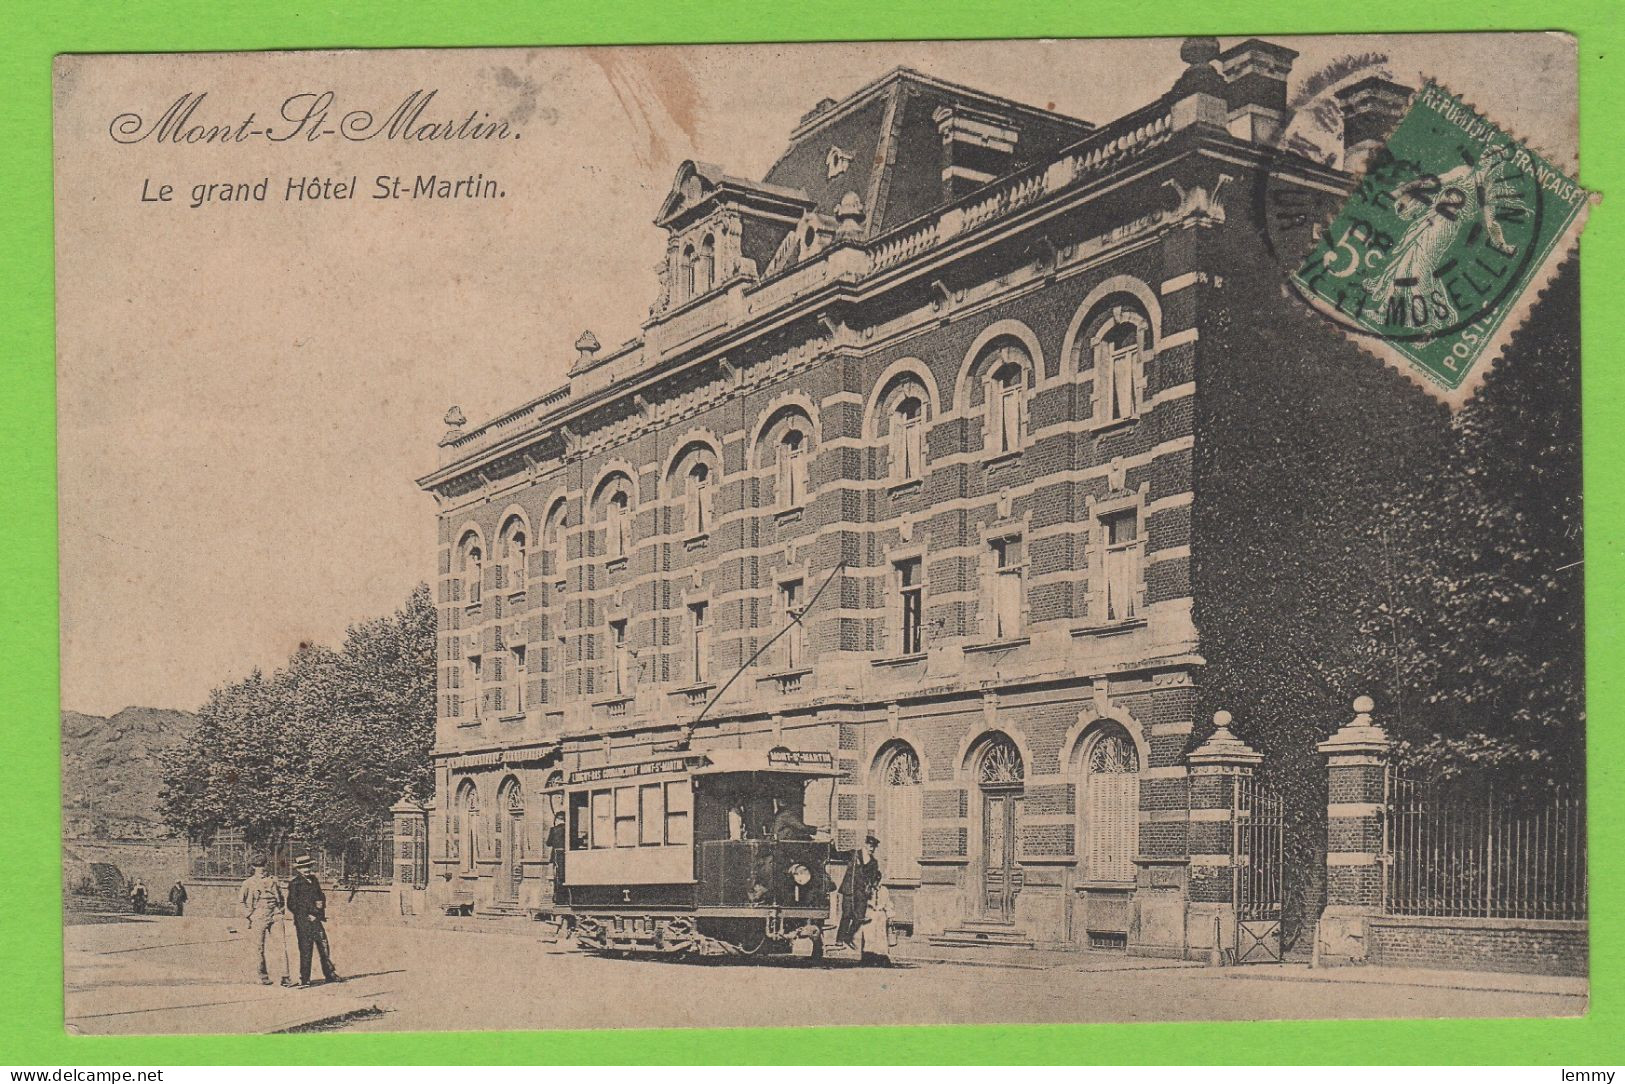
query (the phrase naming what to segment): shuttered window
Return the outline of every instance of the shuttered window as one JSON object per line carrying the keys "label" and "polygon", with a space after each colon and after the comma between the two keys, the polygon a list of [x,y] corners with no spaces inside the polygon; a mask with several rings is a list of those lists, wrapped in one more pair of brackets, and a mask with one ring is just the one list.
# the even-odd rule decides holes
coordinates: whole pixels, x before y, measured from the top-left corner
{"label": "shuttered window", "polygon": [[1095,415],[1097,422],[1110,423],[1136,418],[1142,410],[1143,359],[1150,342],[1148,327],[1138,314],[1119,308],[1113,311],[1110,322],[1094,338],[1092,360],[1094,375]]}
{"label": "shuttered window", "polygon": [[923,408],[920,398],[908,396],[898,402],[892,417],[892,456],[893,478],[898,481],[909,481],[918,479],[921,475],[924,453],[924,437]]}
{"label": "shuttered window", "polygon": [[1137,751],[1129,737],[1117,729],[1096,738],[1086,756],[1085,800],[1086,876],[1088,880],[1128,882],[1134,879],[1134,857],[1138,848],[1139,760]]}
{"label": "shuttered window", "polygon": [[1131,509],[1102,517],[1100,523],[1104,547],[1103,559],[1105,616],[1107,620],[1121,621],[1135,617],[1139,610],[1140,568],[1140,543],[1138,533],[1138,512]]}
{"label": "shuttered window", "polygon": [[922,825],[922,796],[920,763],[914,748],[899,742],[882,763],[877,796],[876,825],[877,833],[891,858],[885,869],[890,876],[913,880],[919,876],[918,862],[921,849]]}
{"label": "shuttered window", "polygon": [[805,643],[804,626],[800,619],[802,608],[803,581],[799,579],[780,583],[781,620],[787,625],[783,639],[785,670],[794,670],[804,665]]}
{"label": "shuttered window", "polygon": [[778,482],[779,488],[778,499],[780,509],[798,508],[805,503],[807,485],[806,438],[800,430],[790,429],[781,439],[779,451]]}
{"label": "shuttered window", "polygon": [[1019,536],[991,540],[991,596],[993,625],[992,634],[994,639],[1009,639],[1019,636],[1023,627],[1022,612],[1024,599],[1023,584],[1024,558],[1022,540]]}

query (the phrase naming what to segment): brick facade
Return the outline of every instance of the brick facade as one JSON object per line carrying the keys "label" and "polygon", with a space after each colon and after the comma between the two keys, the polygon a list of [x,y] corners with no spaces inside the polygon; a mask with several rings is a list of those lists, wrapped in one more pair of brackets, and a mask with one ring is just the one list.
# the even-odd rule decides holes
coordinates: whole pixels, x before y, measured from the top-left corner
{"label": "brick facade", "polygon": [[[1250,141],[1259,112],[1280,108],[1291,51],[1253,41],[1225,53],[1238,81],[1201,61],[1163,99],[1103,129],[900,70],[805,121],[764,183],[685,163],[658,218],[672,240],[642,335],[609,352],[583,334],[568,384],[476,428],[449,414],[440,468],[419,482],[439,503],[440,707],[430,883],[447,898],[545,908],[549,778],[587,765],[627,762],[675,740],[693,749],[788,746],[836,752],[844,778],[809,795],[807,814],[849,844],[892,816],[880,769],[901,748],[919,759],[918,840],[890,840],[888,876],[919,936],[982,917],[1007,920],[1040,942],[1115,945],[1175,955],[1190,951],[1186,901],[1217,899],[1218,881],[1185,865],[1218,845],[1211,823],[1189,821],[1207,782],[1186,776],[1201,659],[1192,610],[1198,388],[1204,311],[1224,305],[1225,235],[1248,228],[1244,173],[1279,163]],[[935,125],[969,107],[997,113],[1022,135],[998,179],[967,193]],[[825,171],[828,143],[889,147],[874,160],[909,185],[878,183]],[[990,916],[983,870],[1003,862],[1021,890]],[[1013,852],[988,854],[989,818],[1013,799]],[[942,171],[942,193],[920,205],[919,177]],[[990,783],[991,757],[1020,769]],[[523,813],[498,803],[516,785]]]}

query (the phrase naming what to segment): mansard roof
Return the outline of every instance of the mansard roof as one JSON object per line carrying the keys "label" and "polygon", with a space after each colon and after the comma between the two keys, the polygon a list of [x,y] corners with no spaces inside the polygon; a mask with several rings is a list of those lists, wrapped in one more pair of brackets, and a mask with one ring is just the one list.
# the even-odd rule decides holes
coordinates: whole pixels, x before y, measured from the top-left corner
{"label": "mansard roof", "polygon": [[[936,114],[945,107],[1007,126],[1018,134],[1004,172],[1011,172],[1049,156],[1089,135],[1097,127],[1088,121],[1022,103],[899,67],[838,102],[826,99],[809,112],[791,134],[789,145],[765,175],[765,184],[805,192],[817,212],[832,217],[845,194],[855,191],[868,212],[863,233],[866,237],[915,218],[950,200],[943,183],[943,136]],[[831,157],[837,151],[846,163],[837,171]]]}

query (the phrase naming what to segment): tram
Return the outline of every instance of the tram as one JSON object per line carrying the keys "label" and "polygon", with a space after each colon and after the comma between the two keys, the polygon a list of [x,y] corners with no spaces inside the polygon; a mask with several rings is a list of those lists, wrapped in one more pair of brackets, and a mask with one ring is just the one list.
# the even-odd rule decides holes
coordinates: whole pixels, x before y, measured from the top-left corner
{"label": "tram", "polygon": [[832,753],[779,749],[676,752],[656,759],[580,769],[568,775],[565,789],[567,846],[553,916],[573,928],[578,948],[601,955],[783,955],[806,941],[813,956],[823,955],[823,925],[830,913],[830,843],[801,821],[810,790],[826,789],[832,807],[836,770]]}

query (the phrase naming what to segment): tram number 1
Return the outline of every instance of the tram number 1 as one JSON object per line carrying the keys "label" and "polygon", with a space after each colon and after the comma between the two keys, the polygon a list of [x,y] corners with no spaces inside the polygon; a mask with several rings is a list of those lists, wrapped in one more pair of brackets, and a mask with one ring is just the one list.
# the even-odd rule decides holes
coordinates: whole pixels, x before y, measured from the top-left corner
{"label": "tram number 1", "polygon": [[630,897],[630,888],[623,888],[623,902],[631,902]]}

